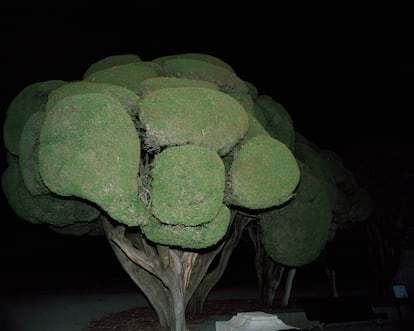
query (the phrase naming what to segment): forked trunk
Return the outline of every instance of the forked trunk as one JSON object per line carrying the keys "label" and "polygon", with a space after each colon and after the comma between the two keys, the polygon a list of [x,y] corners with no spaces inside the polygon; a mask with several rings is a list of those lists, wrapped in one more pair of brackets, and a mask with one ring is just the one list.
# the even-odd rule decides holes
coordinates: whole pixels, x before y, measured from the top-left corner
{"label": "forked trunk", "polygon": [[[221,246],[219,251],[214,254],[213,259],[219,252],[218,261],[214,269],[210,270],[204,277],[191,298],[188,309],[189,313],[194,314],[201,313],[208,296],[211,291],[221,278],[224,273],[234,250],[239,242],[243,232],[246,227],[254,218],[249,216],[241,215],[236,211],[232,211],[231,222],[231,228],[225,241],[223,246]],[[235,218],[237,214],[239,217]],[[211,263],[212,259],[208,262]]]}
{"label": "forked trunk", "polygon": [[153,244],[149,242],[138,232],[126,232],[126,227],[119,225],[114,227],[108,219],[102,217],[103,226],[107,237],[116,256],[125,271],[144,294],[149,302],[156,312],[161,326],[167,327],[172,331],[188,331],[186,324],[185,312],[187,304],[208,268],[215,255],[220,251],[222,245],[206,253],[200,253],[193,251],[186,251]]}

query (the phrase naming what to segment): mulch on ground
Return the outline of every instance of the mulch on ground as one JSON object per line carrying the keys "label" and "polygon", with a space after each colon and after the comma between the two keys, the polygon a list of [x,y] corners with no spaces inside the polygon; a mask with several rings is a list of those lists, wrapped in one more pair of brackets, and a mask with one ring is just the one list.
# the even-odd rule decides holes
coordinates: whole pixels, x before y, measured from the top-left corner
{"label": "mulch on ground", "polygon": [[[104,331],[111,330],[134,331],[138,330],[143,331],[168,331],[160,326],[156,313],[151,307],[138,307],[124,311],[107,315],[98,320],[93,321],[85,328],[81,331]],[[257,300],[251,299],[244,299],[240,300],[215,300],[207,301],[204,307],[203,313],[195,315],[187,315],[186,319],[187,327],[192,331],[200,331],[199,325],[214,318],[218,315],[228,315],[233,316],[240,312],[244,312],[259,311],[271,313],[275,313],[275,308],[265,307],[260,304]],[[293,300],[289,305],[289,309],[300,306],[300,302]]]}

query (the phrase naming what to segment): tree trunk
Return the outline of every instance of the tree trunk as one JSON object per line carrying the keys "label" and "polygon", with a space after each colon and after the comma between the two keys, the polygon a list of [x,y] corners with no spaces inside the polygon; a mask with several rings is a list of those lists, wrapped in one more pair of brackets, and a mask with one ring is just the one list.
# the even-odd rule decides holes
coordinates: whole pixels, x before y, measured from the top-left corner
{"label": "tree trunk", "polygon": [[144,294],[150,305],[154,308],[161,326],[165,327],[169,325],[169,313],[167,307],[163,303],[168,301],[167,288],[162,284],[160,280],[144,269],[139,267],[126,256],[123,252],[110,238],[111,230],[107,229],[113,225],[105,224],[109,221],[105,221],[104,224],[105,232],[108,238],[110,244],[118,260],[125,271],[129,275],[132,280]]}
{"label": "tree trunk", "polygon": [[252,223],[248,228],[250,238],[253,244],[255,251],[255,259],[256,273],[258,281],[259,293],[259,302],[263,305],[271,307],[273,304],[276,293],[284,274],[285,267],[274,262],[266,253],[261,243],[259,229],[257,223]]}
{"label": "tree trunk", "polygon": [[255,253],[255,265],[256,273],[258,284],[258,291],[259,303],[264,304],[263,296],[264,282],[264,262],[265,254],[264,249],[260,241],[260,236],[257,222],[255,223],[251,223],[248,227],[248,233],[251,241],[254,247]]}
{"label": "tree trunk", "polygon": [[339,296],[336,285],[336,272],[334,268],[329,264],[328,257],[328,249],[326,246],[324,250],[323,250],[318,258],[318,260],[320,263],[328,279],[329,286],[330,288],[331,294],[334,298]]}
{"label": "tree trunk", "polygon": [[[200,284],[195,291],[189,303],[188,310],[190,314],[194,314],[201,313],[208,296],[211,291],[221,278],[228,264],[230,258],[234,250],[238,243],[245,228],[254,218],[239,214],[235,211],[232,211],[231,222],[231,227],[223,246],[221,246],[219,251],[217,251],[213,258],[220,252],[219,260],[215,268],[204,275]],[[210,264],[213,260],[211,258]]]}
{"label": "tree trunk", "polygon": [[[102,217],[103,224],[105,233],[121,265],[131,278],[144,294],[149,302],[156,312],[161,326],[167,327],[172,331],[188,331],[186,324],[185,313],[186,306],[201,280],[199,273],[207,272],[209,264],[202,261],[198,262],[199,253],[192,251],[187,251],[176,249],[172,249],[166,246],[154,245],[149,242],[138,232],[126,232],[126,228],[121,225],[114,227],[108,219]],[[215,253],[205,253],[204,256],[211,257]]]}
{"label": "tree trunk", "polygon": [[280,264],[276,263],[267,255],[265,255],[264,262],[263,282],[262,295],[262,304],[269,307],[273,306],[277,290],[283,278],[285,267]]}
{"label": "tree trunk", "polygon": [[296,268],[295,268],[288,270],[287,280],[286,278],[285,288],[281,304],[282,307],[287,307],[289,302],[289,298],[290,298],[293,281],[294,277],[296,273]]}

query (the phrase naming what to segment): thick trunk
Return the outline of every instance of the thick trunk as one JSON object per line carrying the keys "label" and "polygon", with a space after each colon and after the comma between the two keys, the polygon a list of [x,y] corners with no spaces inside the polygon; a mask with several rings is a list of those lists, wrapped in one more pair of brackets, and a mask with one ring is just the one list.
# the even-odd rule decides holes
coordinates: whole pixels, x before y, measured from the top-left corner
{"label": "thick trunk", "polygon": [[191,274],[191,268],[188,263],[191,258],[196,258],[196,256],[190,256],[197,253],[189,253],[168,249],[169,260],[168,265],[164,265],[164,272],[161,276],[164,283],[168,284],[170,297],[169,298],[170,322],[169,326],[171,331],[183,331],[187,330],[185,320],[185,293],[188,281]]}
{"label": "thick trunk", "polygon": [[215,252],[215,254],[207,257],[210,258],[209,265],[210,265],[216,255],[220,253],[218,261],[214,269],[210,270],[208,274],[206,274],[207,270],[203,273],[204,277],[199,285],[196,289],[194,294],[191,299],[188,308],[189,313],[194,314],[201,313],[208,296],[213,288],[221,278],[227,267],[230,258],[242,235],[245,228],[254,218],[241,215],[236,218],[237,211],[232,211],[232,226],[226,239],[224,245],[220,246],[220,250]]}
{"label": "thick trunk", "polygon": [[164,303],[168,302],[168,289],[163,285],[161,281],[152,274],[137,265],[121,250],[119,246],[114,243],[111,238],[112,232],[114,228],[108,220],[104,219],[103,222],[105,233],[112,248],[119,262],[124,270],[143,293],[151,306],[154,308],[158,317],[161,326],[169,326],[169,313],[167,305]]}
{"label": "thick trunk", "polygon": [[202,311],[202,307],[208,294],[209,290],[204,288],[205,285],[210,283],[205,281],[207,271],[215,257],[222,251],[223,245],[220,245],[216,248],[206,253],[200,253],[195,270],[194,275],[195,273],[198,277],[191,287],[193,291],[191,297],[189,297],[188,306],[187,308],[189,313],[192,314],[200,313]]}
{"label": "thick trunk", "polygon": [[104,230],[116,256],[124,269],[145,295],[149,302],[156,312],[162,327],[167,327],[172,331],[188,331],[186,326],[185,311],[186,306],[190,298],[201,279],[198,275],[192,277],[194,266],[198,265],[198,271],[204,270],[201,263],[197,263],[198,253],[190,251],[184,251],[163,246],[150,244],[139,232],[133,233],[127,233],[125,227],[119,225],[114,227],[107,219],[103,218]]}

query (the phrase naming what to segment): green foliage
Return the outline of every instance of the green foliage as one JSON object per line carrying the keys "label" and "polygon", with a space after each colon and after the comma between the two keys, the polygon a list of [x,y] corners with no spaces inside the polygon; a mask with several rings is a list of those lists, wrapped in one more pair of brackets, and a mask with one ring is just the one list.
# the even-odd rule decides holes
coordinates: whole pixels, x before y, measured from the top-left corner
{"label": "green foliage", "polygon": [[94,73],[101,70],[121,65],[136,62],[140,62],[142,61],[140,57],[138,55],[134,54],[119,54],[117,55],[112,55],[99,60],[96,62],[90,65],[84,73],[83,77],[84,79]]}
{"label": "green foliage", "polygon": [[87,203],[77,199],[59,197],[53,194],[45,194],[34,196],[28,191],[24,183],[17,160],[15,159],[10,159],[9,167],[2,173],[2,188],[9,203],[18,216],[32,223],[37,224],[42,223],[51,224],[60,227],[66,226],[78,222],[80,223],[92,221],[98,217],[99,211]]}
{"label": "green foliage", "polygon": [[152,213],[163,223],[177,225],[194,226],[210,222],[215,218],[222,204],[224,192],[225,176],[223,163],[218,154],[213,151],[203,147],[194,145],[185,145],[167,148],[156,157],[153,173],[152,190]]}
{"label": "green foliage", "polygon": [[251,138],[262,135],[270,137],[270,136],[268,132],[260,123],[257,119],[252,113],[248,113],[249,119],[249,128],[243,139],[244,140],[246,141]]}
{"label": "green foliage", "polygon": [[337,187],[333,177],[330,165],[326,158],[323,155],[319,148],[314,145],[306,140],[301,141],[297,141],[295,145],[294,154],[296,158],[304,163],[311,168],[314,174],[319,180],[323,186],[327,193],[328,198],[330,202],[332,209],[336,203],[337,195]]}
{"label": "green foliage", "polygon": [[53,90],[48,97],[48,101],[46,105],[46,111],[54,107],[56,103],[66,97],[79,94],[92,93],[100,93],[117,99],[125,109],[133,120],[137,117],[139,101],[139,97],[131,90],[121,86],[107,83],[95,83],[83,81],[77,81],[75,82],[71,82]]}
{"label": "green foliage", "polygon": [[228,94],[237,100],[242,106],[245,110],[246,112],[251,113],[251,111],[253,107],[254,102],[250,94],[246,92],[233,92]]}
{"label": "green foliage", "polygon": [[312,262],[318,257],[325,246],[327,241],[332,217],[332,209],[326,191],[317,176],[316,177],[310,167],[300,161],[298,162],[301,173],[301,178],[293,199],[287,204],[264,213],[260,214],[261,241],[267,254],[276,262],[291,267],[299,267]]}
{"label": "green foliage", "polygon": [[45,112],[36,112],[27,121],[23,129],[19,146],[19,156],[18,160],[24,183],[28,191],[34,196],[44,194],[50,193],[49,189],[45,185],[39,173],[39,161],[38,157],[39,145],[39,135],[46,116]]}
{"label": "green foliage", "polygon": [[166,88],[155,91],[144,98],[140,106],[139,117],[145,129],[144,143],[151,149],[158,149],[165,146],[178,145],[189,143],[207,147],[222,155],[228,153],[242,138],[248,129],[248,116],[242,107],[235,99],[224,93],[207,88],[183,87],[181,88]]}
{"label": "green foliage", "polygon": [[163,63],[163,71],[164,75],[182,78],[201,80],[211,82],[217,84],[221,91],[228,93],[238,92],[241,93],[247,93],[249,89],[245,82],[238,77],[235,73],[222,66],[199,60],[183,58],[176,58],[174,59],[168,60]]}
{"label": "green foliage", "polygon": [[63,196],[69,196],[73,195],[93,202],[99,205],[115,219],[120,220],[129,225],[137,225],[143,222],[145,218],[140,214],[145,214],[145,209],[142,202],[138,198],[138,184],[136,179],[140,162],[140,142],[134,126],[127,112],[117,100],[106,95],[95,93],[87,93],[64,98],[48,111],[40,135],[39,161],[40,174],[48,188],[52,191]]}
{"label": "green foliage", "polygon": [[292,193],[298,184],[300,176],[300,172],[295,158],[289,149],[281,142],[268,136],[263,135],[259,135],[248,140],[244,143],[234,157],[231,167],[229,176],[231,184],[228,198],[230,203],[236,205],[253,209],[261,209],[279,205],[286,202],[292,197]]}
{"label": "green foliage", "polygon": [[248,93],[254,101],[255,100],[258,98],[259,94],[259,92],[255,85],[248,81],[244,81],[246,85],[248,88]]}
{"label": "green foliage", "polygon": [[255,101],[254,106],[252,110],[253,114],[272,137],[281,141],[293,151],[295,144],[295,132],[292,119],[287,111],[283,106],[268,95],[260,95]]}
{"label": "green foliage", "polygon": [[[282,125],[271,116],[270,123],[278,127],[269,131],[268,122],[256,118],[254,109],[260,106],[266,111],[272,112],[277,103],[265,96],[261,97],[254,85],[241,79],[230,65],[214,56],[198,53],[166,55],[146,62],[134,54],[108,56],[90,65],[85,72],[82,80],[69,82],[53,81],[36,83],[22,91],[12,102],[8,109],[5,125],[5,139],[8,150],[15,155],[3,175],[2,184],[8,200],[19,216],[32,222],[47,222],[55,231],[72,234],[101,232],[93,221],[100,213],[104,213],[115,221],[131,227],[139,227],[146,238],[158,244],[188,249],[199,249],[215,245],[226,235],[230,222],[230,208],[264,209],[287,203],[291,198],[300,178],[300,171],[294,155],[285,143],[287,122],[285,115]],[[56,215],[60,209],[69,216],[66,220]]]}
{"label": "green foliage", "polygon": [[93,73],[84,78],[84,81],[96,83],[107,83],[121,86],[129,89],[136,93],[138,90],[139,84],[146,79],[156,77],[161,75],[161,67],[154,62],[143,61],[141,62],[135,62],[111,67],[100,70]]}
{"label": "green foliage", "polygon": [[181,53],[183,54],[178,54],[162,56],[157,58],[153,59],[153,63],[154,61],[162,66],[164,66],[165,62],[170,60],[181,59],[198,60],[203,62],[212,64],[226,69],[229,71],[234,73],[234,69],[227,63],[221,59],[216,57],[209,54],[199,53]]}
{"label": "green foliage", "polygon": [[199,80],[188,79],[172,77],[153,77],[155,78],[150,78],[143,81],[139,84],[137,91],[137,95],[143,98],[147,95],[153,92],[163,88],[184,87],[200,87],[209,88],[215,90],[220,90],[216,84],[210,82]]}
{"label": "green foliage", "polygon": [[224,237],[228,230],[230,223],[230,210],[227,206],[222,205],[218,213],[213,220],[200,226],[167,225],[161,223],[153,217],[149,223],[141,227],[143,232],[148,239],[159,244],[175,247],[184,247],[188,249],[200,249],[212,246],[219,242]]}
{"label": "green foliage", "polygon": [[19,145],[20,143],[20,138],[24,125],[31,115],[39,111],[45,111],[48,95],[52,90],[65,84],[65,82],[61,80],[48,80],[50,81],[36,82],[26,87],[13,99],[8,108],[7,111],[3,129],[4,142],[8,151],[18,156]]}

